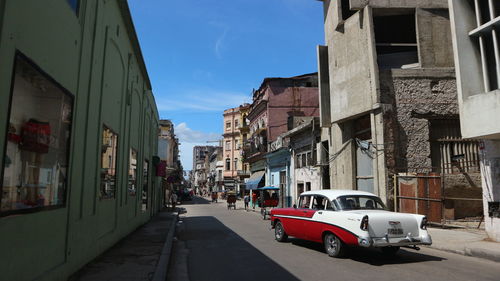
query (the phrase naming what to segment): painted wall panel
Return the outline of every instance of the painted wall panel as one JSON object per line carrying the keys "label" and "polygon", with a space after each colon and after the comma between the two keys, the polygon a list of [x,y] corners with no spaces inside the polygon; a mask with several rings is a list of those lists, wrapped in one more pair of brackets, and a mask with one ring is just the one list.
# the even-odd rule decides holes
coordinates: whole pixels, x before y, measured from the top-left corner
{"label": "painted wall panel", "polygon": [[[74,97],[69,187],[66,207],[60,209],[0,218],[0,232],[3,238],[0,242],[0,260],[9,262],[0,263],[1,279],[12,280],[62,280],[140,225],[146,222],[157,209],[150,206],[150,212],[136,214],[140,205],[140,196],[128,196],[127,181],[128,153],[131,145],[150,161],[150,201],[157,193],[151,189],[156,186],[151,158],[156,152],[156,129],[158,125],[158,112],[149,87],[147,75],[143,70],[142,59],[127,32],[130,28],[122,7],[127,2],[120,0],[99,1],[95,0],[81,1],[80,11],[77,16],[64,0],[0,1],[0,92],[9,93],[15,52],[17,49],[30,58],[45,72],[70,92]],[[118,182],[116,199],[103,200],[99,198],[102,123],[111,126],[119,136]],[[8,95],[0,95],[0,147],[4,148],[8,113]],[[132,95],[127,105],[127,94]],[[3,148],[0,155],[3,160]]]}

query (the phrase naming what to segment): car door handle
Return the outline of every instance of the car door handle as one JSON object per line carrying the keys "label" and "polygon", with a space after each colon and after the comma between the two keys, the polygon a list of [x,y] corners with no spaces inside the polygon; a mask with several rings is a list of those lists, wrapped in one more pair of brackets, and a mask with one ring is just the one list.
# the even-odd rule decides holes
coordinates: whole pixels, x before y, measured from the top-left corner
{"label": "car door handle", "polygon": [[320,214],[324,213],[320,211],[321,212],[317,212]]}

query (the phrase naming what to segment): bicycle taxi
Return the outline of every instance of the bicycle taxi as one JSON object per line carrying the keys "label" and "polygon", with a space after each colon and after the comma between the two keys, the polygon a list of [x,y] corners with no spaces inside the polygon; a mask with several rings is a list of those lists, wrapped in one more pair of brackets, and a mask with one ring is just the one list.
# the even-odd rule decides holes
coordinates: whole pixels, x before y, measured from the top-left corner
{"label": "bicycle taxi", "polygon": [[233,191],[228,191],[226,194],[227,206],[228,210],[232,208],[235,210],[236,208],[236,199],[237,201],[236,193]]}
{"label": "bicycle taxi", "polygon": [[270,186],[265,186],[263,187],[255,189],[260,193],[259,200],[259,204],[261,208],[261,216],[262,214],[264,221],[270,213],[271,209],[278,206],[279,202],[279,189],[278,187]]}

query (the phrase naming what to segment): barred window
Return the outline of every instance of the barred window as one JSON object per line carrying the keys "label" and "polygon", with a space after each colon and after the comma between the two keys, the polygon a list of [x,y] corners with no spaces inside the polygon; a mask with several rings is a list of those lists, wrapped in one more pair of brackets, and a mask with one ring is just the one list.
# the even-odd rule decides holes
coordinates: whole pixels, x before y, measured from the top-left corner
{"label": "barred window", "polygon": [[475,172],[479,171],[479,144],[477,140],[463,139],[460,132],[460,125],[458,119],[438,119],[430,121],[431,160],[434,171],[444,174],[448,174],[470,172]]}
{"label": "barred window", "polygon": [[477,46],[481,55],[481,59],[483,79],[483,83],[485,92],[489,92],[500,88],[499,86],[500,76],[500,54],[498,34],[496,28],[500,27],[500,2],[491,0],[487,1],[481,0],[468,0],[475,12],[477,28],[469,32],[469,36],[477,42]]}

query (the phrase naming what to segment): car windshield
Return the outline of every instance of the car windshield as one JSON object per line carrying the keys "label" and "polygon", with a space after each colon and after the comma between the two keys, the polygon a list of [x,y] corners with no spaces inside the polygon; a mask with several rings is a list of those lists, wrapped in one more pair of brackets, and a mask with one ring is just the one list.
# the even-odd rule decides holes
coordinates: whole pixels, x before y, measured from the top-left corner
{"label": "car windshield", "polygon": [[362,195],[348,195],[344,196],[339,196],[334,202],[339,208],[341,210],[355,210],[370,209],[374,209],[385,210],[386,208],[380,198],[374,196]]}

